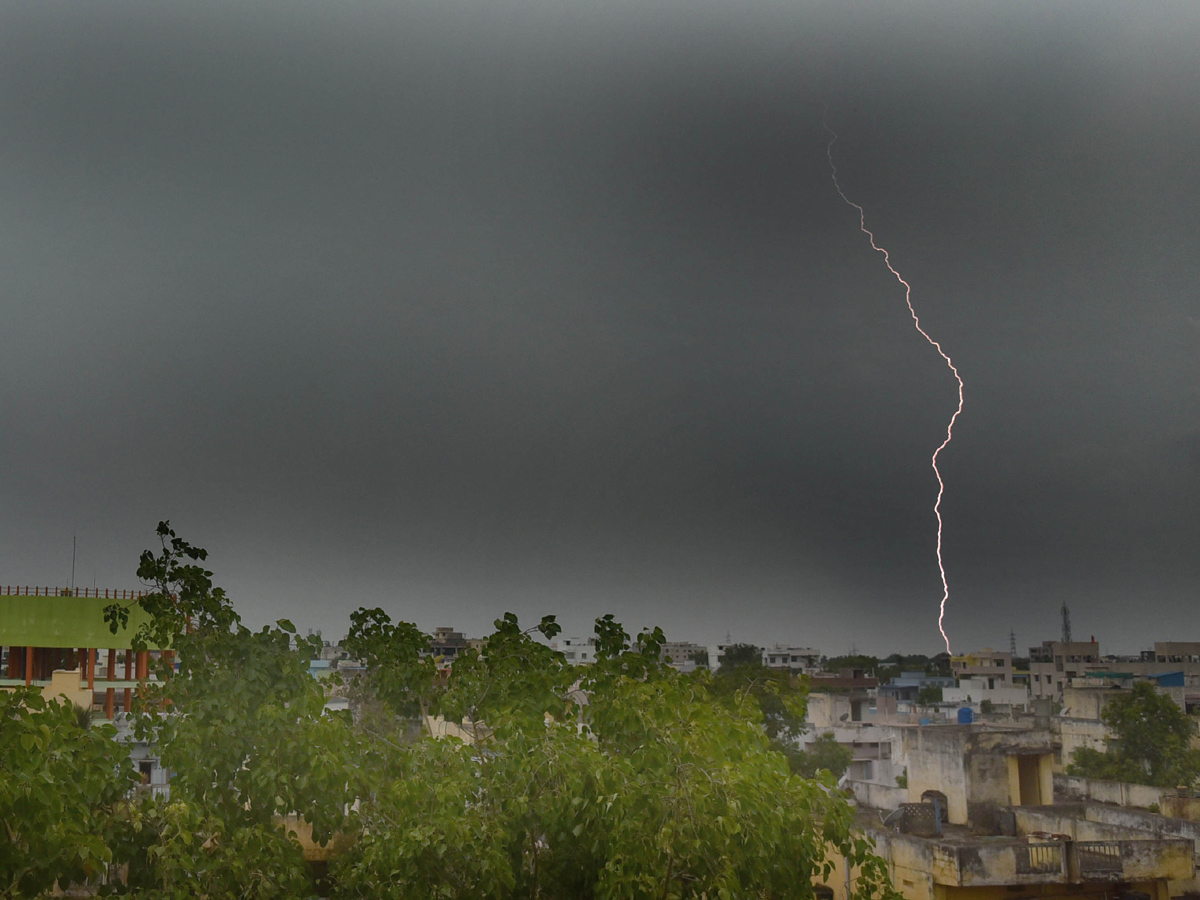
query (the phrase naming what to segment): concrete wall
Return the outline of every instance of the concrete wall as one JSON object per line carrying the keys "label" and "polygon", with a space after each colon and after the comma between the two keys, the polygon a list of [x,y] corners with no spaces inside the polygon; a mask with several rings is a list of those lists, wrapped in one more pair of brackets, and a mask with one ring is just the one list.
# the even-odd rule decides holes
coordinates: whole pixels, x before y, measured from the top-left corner
{"label": "concrete wall", "polygon": [[1160,803],[1160,811],[1163,816],[1181,819],[1200,823],[1200,797],[1187,797],[1165,796]]}
{"label": "concrete wall", "polygon": [[1054,787],[1057,792],[1068,799],[1114,804],[1119,806],[1146,808],[1157,806],[1161,809],[1165,797],[1175,794],[1173,789],[1065,775],[1054,775]]}
{"label": "concrete wall", "polygon": [[1002,685],[998,681],[996,687],[991,689],[986,687],[986,682],[972,679],[965,679],[960,682],[960,686],[955,688],[944,688],[943,693],[943,701],[958,704],[969,704],[978,711],[982,701],[987,700],[994,704],[1024,707],[1029,703],[1029,692],[1023,687],[1015,687],[1011,685]]}
{"label": "concrete wall", "polygon": [[845,786],[853,791],[856,800],[860,805],[882,810],[895,810],[903,803],[908,802],[908,789],[866,781],[848,780]]}
{"label": "concrete wall", "polygon": [[[1200,823],[1169,818],[1142,810],[1095,803],[1073,804],[1036,808],[1014,809],[1018,833],[1023,834],[1033,830],[1066,834],[1076,841],[1113,841],[1183,839],[1192,842],[1193,856],[1200,851]],[[1178,870],[1170,881],[1170,896],[1200,890],[1200,881],[1192,870],[1191,875]],[[1172,868],[1179,869],[1185,864],[1172,856]]]}
{"label": "concrete wall", "polygon": [[933,876],[932,842],[896,833],[871,832],[876,841],[876,853],[888,861],[893,886],[907,900],[935,900],[936,894]]}
{"label": "concrete wall", "polygon": [[1061,773],[1071,762],[1074,751],[1082,747],[1093,749],[1101,752],[1105,751],[1111,732],[1105,724],[1097,719],[1066,717],[1056,717],[1053,721],[1054,728],[1060,740],[1062,764],[1056,767]]}
{"label": "concrete wall", "polygon": [[1020,795],[1011,791],[1009,773],[1010,761],[1017,758],[989,753],[970,753],[964,762],[967,768],[969,790],[967,799],[969,808],[981,804],[1000,807],[1015,803]]}
{"label": "concrete wall", "polygon": [[844,694],[838,694],[814,692],[809,695],[807,707],[807,720],[809,724],[818,729],[827,729],[843,725],[840,716],[844,714],[849,718],[850,708],[849,697]]}
{"label": "concrete wall", "polygon": [[908,760],[908,790],[909,802],[920,802],[925,791],[938,791],[946,796],[949,822],[953,824],[966,824],[968,816],[967,779],[965,763],[965,734],[962,730],[924,727],[905,732],[906,755]]}
{"label": "concrete wall", "polygon": [[81,685],[80,670],[57,670],[52,673],[50,684],[43,688],[43,696],[47,699],[54,697],[64,700],[84,709],[91,710],[93,706],[93,692],[87,689],[86,680]]}

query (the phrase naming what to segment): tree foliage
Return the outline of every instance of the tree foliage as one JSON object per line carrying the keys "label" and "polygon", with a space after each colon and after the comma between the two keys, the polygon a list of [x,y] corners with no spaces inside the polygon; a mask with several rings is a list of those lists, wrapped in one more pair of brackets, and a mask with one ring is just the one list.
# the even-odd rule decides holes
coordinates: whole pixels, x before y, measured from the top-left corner
{"label": "tree foliage", "polygon": [[810,780],[792,774],[784,757],[772,749],[753,682],[727,674],[725,692],[706,671],[685,678],[661,662],[662,632],[652,628],[632,639],[610,615],[596,621],[596,663],[578,670],[532,636],[553,633],[552,618],[527,631],[506,613],[480,653],[466,652],[455,661],[440,708],[449,717],[465,717],[472,743],[422,741],[410,746],[389,745],[362,810],[363,829],[354,847],[337,864],[340,897],[489,898],[812,897],[814,883],[828,878],[830,846],[864,866],[858,889],[863,896],[890,893],[881,862],[851,836],[851,809],[833,789],[829,774]]}
{"label": "tree foliage", "polygon": [[781,751],[794,746],[806,728],[808,681],[806,676],[796,675],[786,670],[769,668],[761,663],[761,655],[757,655],[735,666],[728,663],[728,655],[718,670],[707,683],[711,696],[731,708],[739,708],[749,704],[761,717],[767,735]]}
{"label": "tree foliage", "polygon": [[735,668],[747,665],[762,665],[762,649],[756,645],[745,643],[736,643],[726,647],[720,661],[720,668]]}
{"label": "tree foliage", "polygon": [[[357,754],[356,737],[345,718],[324,713],[324,689],[308,674],[309,661],[320,648],[319,638],[300,638],[286,619],[255,632],[244,626],[224,591],[212,584],[212,572],[190,561],[205,561],[207,553],[178,537],[166,521],[158,525],[162,552],[142,554],[138,573],[154,589],[140,601],[151,617],[134,636],[135,646],[170,646],[178,668],[163,659],[158,666],[159,681],[138,689],[136,735],[158,747],[162,763],[172,773],[169,803],[148,799],[130,807],[119,821],[123,852],[130,863],[128,879],[119,887],[143,897],[228,896],[291,897],[311,886],[301,846],[288,834],[284,817],[298,815],[311,826],[315,840],[326,840],[349,825],[346,810],[355,797],[352,761]],[[116,606],[108,617],[114,629],[120,625],[121,609]]]}
{"label": "tree foliage", "polygon": [[360,608],[351,614],[351,628],[341,646],[366,665],[368,672],[365,679],[376,697],[395,713],[403,717],[414,718],[427,710],[435,698],[434,690],[437,673],[435,660],[427,654],[431,639],[414,625],[405,622],[393,623],[384,610]]}
{"label": "tree foliage", "polygon": [[1075,751],[1067,771],[1072,775],[1160,786],[1192,786],[1200,776],[1200,751],[1190,748],[1190,742],[1196,732],[1196,723],[1167,696],[1160,694],[1150,682],[1136,682],[1129,693],[1113,699],[1100,715],[1113,734],[1105,752],[1083,747]]}
{"label": "tree foliage", "polygon": [[793,771],[806,778],[814,778],[822,771],[829,772],[835,779],[839,779],[845,773],[853,758],[853,754],[850,749],[838,743],[833,734],[825,733],[819,736],[804,750],[792,750],[787,754]]}
{"label": "tree foliage", "polygon": [[869,676],[876,672],[879,667],[880,663],[877,657],[858,654],[828,658],[823,661],[822,667],[825,671],[836,673],[848,669],[859,669]]}
{"label": "tree foliage", "polygon": [[32,897],[50,890],[56,881],[80,881],[103,870],[113,858],[113,813],[134,783],[134,772],[126,750],[114,741],[115,729],[110,725],[83,727],[73,704],[43,697],[39,688],[22,688],[0,692],[0,860],[0,898]]}
{"label": "tree foliage", "polygon": [[[764,668],[758,654],[740,664],[683,676],[662,661],[663,631],[654,627],[631,637],[611,615],[596,620],[596,664],[576,669],[545,642],[560,630],[552,615],[526,629],[511,612],[497,619],[481,650],[461,652],[446,677],[428,657],[428,636],[376,608],[355,611],[347,648],[373,668],[366,687],[397,721],[435,713],[461,726],[461,738],[401,740],[385,729],[355,728],[344,716],[326,712],[324,690],[307,670],[318,643],[298,637],[287,620],[251,632],[203,566],[207,553],[181,540],[165,521],[158,528],[162,551],[143,554],[138,571],[153,587],[142,603],[151,616],[133,638],[139,647],[171,647],[178,667],[160,661],[157,681],[138,690],[136,733],[154,744],[171,773],[170,800],[126,798],[133,770],[110,728],[83,729],[69,707],[44,701],[36,690],[0,695],[0,814],[11,840],[0,844],[0,872],[15,872],[0,897],[30,896],[50,889],[55,878],[81,881],[115,862],[123,872],[102,890],[147,899],[311,896],[316,884],[288,822],[307,822],[315,840],[337,842],[328,893],[337,898],[501,899],[808,898],[831,875],[831,853],[846,857],[858,871],[857,896],[894,898],[883,864],[852,831],[851,808],[834,786],[835,763],[822,742],[809,778],[795,773],[782,753],[802,727],[806,694],[803,680]],[[107,613],[114,629],[128,621],[129,608],[114,604]]]}
{"label": "tree foliage", "polygon": [[931,706],[943,702],[943,689],[940,685],[926,684],[919,689],[916,699],[916,703],[921,706]]}

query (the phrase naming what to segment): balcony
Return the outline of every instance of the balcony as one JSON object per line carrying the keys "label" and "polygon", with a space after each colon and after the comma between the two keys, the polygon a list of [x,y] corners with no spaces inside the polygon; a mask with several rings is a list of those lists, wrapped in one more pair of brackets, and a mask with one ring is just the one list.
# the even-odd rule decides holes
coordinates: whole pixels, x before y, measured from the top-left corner
{"label": "balcony", "polygon": [[1017,840],[992,841],[987,839],[959,844],[936,842],[932,854],[932,872],[935,883],[954,886],[969,886],[1140,881],[1164,878],[1180,880],[1193,878],[1193,846],[1190,840],[1183,839],[1030,843]]}

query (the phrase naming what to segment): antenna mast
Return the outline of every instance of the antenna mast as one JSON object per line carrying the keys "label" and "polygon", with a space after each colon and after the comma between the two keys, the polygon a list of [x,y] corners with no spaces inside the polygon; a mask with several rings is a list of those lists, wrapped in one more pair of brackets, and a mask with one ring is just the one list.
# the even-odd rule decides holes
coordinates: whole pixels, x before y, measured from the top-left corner
{"label": "antenna mast", "polygon": [[1071,629],[1070,612],[1068,607],[1064,601],[1061,608],[1062,624],[1062,631],[1061,638],[1062,642],[1067,643],[1072,642]]}

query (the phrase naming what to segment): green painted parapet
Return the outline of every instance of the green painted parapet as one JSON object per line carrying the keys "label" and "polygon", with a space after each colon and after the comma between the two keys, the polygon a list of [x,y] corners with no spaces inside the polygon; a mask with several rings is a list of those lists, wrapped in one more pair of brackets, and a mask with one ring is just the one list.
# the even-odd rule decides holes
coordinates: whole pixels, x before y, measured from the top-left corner
{"label": "green painted parapet", "polygon": [[[136,599],[116,601],[103,597],[8,595],[0,594],[0,646],[14,646],[123,649],[131,649],[133,637],[140,625],[150,620]],[[104,619],[104,608],[115,601],[130,604],[128,626],[113,633]],[[149,649],[162,649],[152,645]]]}

